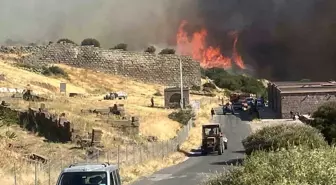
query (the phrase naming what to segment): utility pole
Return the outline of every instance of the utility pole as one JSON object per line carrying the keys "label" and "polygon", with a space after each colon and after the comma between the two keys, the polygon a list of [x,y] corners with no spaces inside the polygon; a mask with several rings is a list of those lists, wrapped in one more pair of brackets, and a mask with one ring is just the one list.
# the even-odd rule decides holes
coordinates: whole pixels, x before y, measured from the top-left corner
{"label": "utility pole", "polygon": [[184,102],[183,98],[184,100],[183,96],[184,98],[183,93],[183,81],[182,66],[182,62],[180,57],[179,56],[180,70],[180,81],[181,95],[180,103],[181,109],[185,109],[184,108],[183,104],[184,106]]}

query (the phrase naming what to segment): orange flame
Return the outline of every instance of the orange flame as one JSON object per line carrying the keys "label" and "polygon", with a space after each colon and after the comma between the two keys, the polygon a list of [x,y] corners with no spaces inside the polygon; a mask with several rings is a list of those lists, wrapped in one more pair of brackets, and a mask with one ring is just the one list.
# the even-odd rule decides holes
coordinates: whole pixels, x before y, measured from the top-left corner
{"label": "orange flame", "polygon": [[[177,52],[182,55],[186,55],[190,56],[195,60],[199,61],[202,67],[207,68],[211,68],[215,67],[227,69],[232,67],[232,62],[231,58],[226,56],[222,55],[219,47],[214,47],[212,46],[206,47],[207,30],[203,28],[198,32],[193,33],[191,40],[189,40],[187,32],[184,29],[187,23],[184,19],[180,24],[177,35]],[[238,40],[238,33],[235,33],[234,38],[235,36],[233,47],[233,55],[232,57],[237,66],[243,69],[245,68],[244,63],[241,57],[236,50],[236,44]]]}
{"label": "orange flame", "polygon": [[233,49],[233,53],[232,55],[234,56],[232,56],[237,66],[241,68],[241,69],[245,69],[245,66],[241,56],[239,54],[236,47],[238,40],[238,32],[236,31],[235,30],[232,34],[233,38],[234,37]]}

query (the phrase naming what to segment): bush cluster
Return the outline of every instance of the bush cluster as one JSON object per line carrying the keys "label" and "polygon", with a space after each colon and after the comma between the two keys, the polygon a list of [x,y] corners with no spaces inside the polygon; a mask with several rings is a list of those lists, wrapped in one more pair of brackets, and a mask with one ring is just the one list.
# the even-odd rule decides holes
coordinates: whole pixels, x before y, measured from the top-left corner
{"label": "bush cluster", "polygon": [[51,66],[49,67],[43,67],[42,70],[43,68],[42,74],[46,76],[50,76],[52,75],[57,76],[61,76],[67,78],[68,78],[68,74],[61,68],[57,66]]}
{"label": "bush cluster", "polygon": [[19,119],[17,113],[14,111],[10,111],[12,110],[2,107],[0,107],[0,127],[3,126],[8,126],[13,124],[17,124],[19,123]]}
{"label": "bush cluster", "polygon": [[263,84],[262,82],[255,78],[247,76],[241,75],[236,75],[228,73],[228,72],[221,68],[212,68],[210,69],[202,69],[202,76],[207,77],[208,77],[214,81],[214,82],[218,87],[227,89],[233,91],[237,91],[256,94],[265,98],[267,98],[267,92],[266,88]]}
{"label": "bush cluster", "polygon": [[17,67],[21,68],[28,71],[36,73],[41,73],[43,71],[42,67],[38,65],[34,65],[29,63],[15,63],[14,65]]}
{"label": "bush cluster", "polygon": [[97,40],[93,38],[86,38],[88,39],[84,39],[81,43],[81,46],[92,46],[93,45],[95,47],[100,47],[100,42]]}
{"label": "bush cluster", "polygon": [[281,149],[290,149],[296,146],[306,147],[311,149],[314,148],[318,148],[328,146],[324,139],[321,133],[316,129],[310,126],[305,125],[301,124],[280,124],[280,125],[264,127],[253,134],[244,139],[242,142],[246,152],[248,155],[255,151],[259,150],[270,151],[277,151]]}
{"label": "bush cluster", "polygon": [[118,49],[122,50],[127,51],[128,45],[124,43],[119,43],[121,44],[118,44],[114,47],[109,49]]}
{"label": "bush cluster", "polygon": [[319,107],[317,111],[314,112],[312,116],[315,120],[310,123],[310,125],[320,130],[321,132],[324,136],[326,140],[329,144],[335,144],[336,138],[336,102],[328,102],[323,105]]}
{"label": "bush cluster", "polygon": [[161,54],[175,54],[176,51],[175,50],[170,48],[165,48],[167,49],[163,49],[158,53]]}
{"label": "bush cluster", "polygon": [[60,39],[56,42],[59,43],[63,43],[61,42],[66,43],[78,45],[73,41],[72,40],[65,38],[61,38],[63,39]]}
{"label": "bush cluster", "polygon": [[262,185],[275,184],[279,185],[296,184],[336,184],[336,149],[333,142],[336,140],[336,102],[328,102],[320,107],[313,114],[315,120],[311,122],[311,126],[298,124],[296,125],[283,124],[264,128],[249,136],[242,141],[247,154],[251,154],[245,160],[242,167],[232,169],[228,172],[216,175],[204,183],[207,185],[238,185],[255,184]]}
{"label": "bush cluster", "polygon": [[247,158],[244,162],[244,167],[232,170],[228,173],[222,174],[218,174],[213,177],[207,182],[204,184],[209,185],[267,185],[271,184],[282,185],[296,184],[294,185],[313,184],[336,184],[336,149],[329,147],[325,149],[307,150],[301,147],[290,150],[284,150],[277,152],[272,152],[268,153],[264,152],[257,152],[251,158]]}
{"label": "bush cluster", "polygon": [[184,125],[187,125],[189,120],[194,116],[193,112],[191,108],[186,108],[188,109],[180,109],[177,111],[175,111],[168,115],[169,118],[180,123]]}

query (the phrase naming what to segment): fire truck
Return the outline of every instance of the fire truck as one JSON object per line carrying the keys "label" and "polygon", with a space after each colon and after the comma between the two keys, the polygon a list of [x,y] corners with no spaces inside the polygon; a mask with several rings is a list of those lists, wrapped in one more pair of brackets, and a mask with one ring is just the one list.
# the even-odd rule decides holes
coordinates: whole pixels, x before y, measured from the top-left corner
{"label": "fire truck", "polygon": [[234,108],[237,109],[247,109],[249,105],[248,104],[247,100],[248,98],[252,98],[257,97],[253,94],[247,93],[239,93],[235,92],[237,93],[232,93],[230,96],[230,102],[232,102]]}

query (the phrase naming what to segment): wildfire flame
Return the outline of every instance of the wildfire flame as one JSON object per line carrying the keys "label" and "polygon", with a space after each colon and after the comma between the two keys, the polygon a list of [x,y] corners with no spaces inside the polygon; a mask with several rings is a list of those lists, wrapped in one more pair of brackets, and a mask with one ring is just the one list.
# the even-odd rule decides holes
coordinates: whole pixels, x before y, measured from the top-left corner
{"label": "wildfire flame", "polygon": [[182,55],[186,55],[190,56],[195,60],[199,61],[202,67],[207,68],[219,67],[220,68],[228,69],[232,67],[232,62],[233,60],[240,69],[246,69],[242,58],[237,51],[236,46],[238,39],[238,32],[233,32],[230,34],[234,37],[233,50],[232,48],[233,55],[232,53],[232,58],[224,56],[221,52],[220,47],[207,46],[206,41],[207,34],[207,30],[203,28],[199,31],[193,33],[191,39],[189,39],[188,34],[184,29],[187,24],[187,21],[183,20],[180,25],[178,30],[177,37],[177,52]]}

